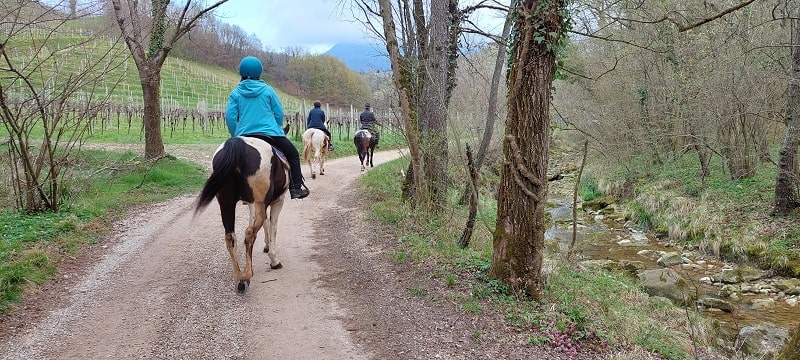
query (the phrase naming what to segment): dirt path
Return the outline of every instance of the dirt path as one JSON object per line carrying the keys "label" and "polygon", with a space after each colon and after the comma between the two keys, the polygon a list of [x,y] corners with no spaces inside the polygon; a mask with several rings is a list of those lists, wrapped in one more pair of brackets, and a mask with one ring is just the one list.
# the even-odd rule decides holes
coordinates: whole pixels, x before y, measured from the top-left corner
{"label": "dirt path", "polygon": [[[245,296],[235,294],[229,257],[225,250],[218,208],[212,204],[194,220],[191,215],[194,196],[181,197],[129,214],[125,220],[114,224],[112,234],[77,258],[63,262],[56,276],[36,292],[28,295],[19,309],[9,316],[0,317],[0,359],[438,359],[607,359],[607,354],[582,353],[576,357],[569,357],[545,345],[530,345],[531,332],[508,326],[506,315],[481,304],[481,311],[464,311],[460,299],[473,292],[469,280],[451,287],[432,274],[441,266],[436,258],[416,264],[393,261],[397,243],[396,235],[382,233],[381,227],[365,219],[363,199],[354,192],[360,172],[356,156],[329,161],[326,175],[306,182],[313,193],[305,200],[288,200],[279,220],[278,243],[282,270],[269,270],[267,254],[254,252],[255,275]],[[167,151],[178,157],[206,164],[215,146],[180,146]],[[399,151],[376,152],[375,165],[402,156]],[[240,206],[236,233],[242,234],[247,216],[247,209]],[[263,234],[259,234],[255,249],[262,249]],[[400,187],[401,174],[392,180]],[[302,168],[308,179],[307,165]],[[142,151],[134,148],[120,150]]]}
{"label": "dirt path", "polygon": [[[193,359],[368,359],[367,351],[354,345],[342,319],[346,316],[335,295],[320,284],[323,269],[312,257],[319,256],[326,246],[316,232],[323,216],[344,219],[352,218],[353,212],[338,205],[340,198],[353,192],[360,173],[357,159],[349,157],[328,162],[326,175],[307,182],[312,192],[308,199],[288,200],[279,220],[278,251],[284,269],[269,270],[267,255],[259,251],[254,254],[255,274],[247,295],[239,296],[235,294],[229,257],[225,251],[218,208],[213,203],[198,218],[192,219],[193,196],[180,197],[131,214],[125,221],[115,224],[113,235],[103,243],[110,244],[79,276],[66,273],[33,297],[52,298],[51,304],[28,304],[17,315],[33,314],[28,320],[7,318],[0,353],[3,359],[109,359],[136,358]],[[375,155],[376,164],[401,156],[398,151],[385,151]],[[247,207],[239,207],[237,234],[242,234],[247,216]],[[255,249],[263,248],[263,234],[259,234]]]}

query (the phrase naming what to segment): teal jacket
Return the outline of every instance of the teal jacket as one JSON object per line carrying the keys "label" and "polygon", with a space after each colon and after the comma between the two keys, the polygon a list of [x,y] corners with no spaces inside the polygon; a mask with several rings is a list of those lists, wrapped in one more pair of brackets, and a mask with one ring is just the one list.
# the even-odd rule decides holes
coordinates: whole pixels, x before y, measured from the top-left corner
{"label": "teal jacket", "polygon": [[228,102],[226,113],[226,124],[231,136],[237,136],[253,134],[259,134],[276,137],[286,137],[283,130],[284,110],[275,91],[262,80],[242,80],[236,88],[231,92]]}

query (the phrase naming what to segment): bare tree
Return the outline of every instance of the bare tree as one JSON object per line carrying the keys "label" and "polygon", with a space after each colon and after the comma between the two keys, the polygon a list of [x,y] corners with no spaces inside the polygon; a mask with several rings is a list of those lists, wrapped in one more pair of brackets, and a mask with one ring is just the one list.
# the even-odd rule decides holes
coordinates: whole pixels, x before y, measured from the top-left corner
{"label": "bare tree", "polygon": [[[126,61],[126,56],[120,56],[121,44],[113,44],[105,52],[96,50],[97,39],[89,37],[65,42],[61,32],[66,29],[71,16],[50,7],[26,0],[0,1],[0,121],[8,132],[9,162],[16,208],[28,211],[59,210],[63,196],[64,183],[73,164],[74,153],[86,137],[93,117],[108,104],[108,94],[121,79],[110,78],[109,73]],[[81,58],[76,55],[84,52],[92,54]],[[12,50],[9,44],[16,44]]]}
{"label": "bare tree", "polygon": [[[171,0],[155,0],[138,2],[138,0],[111,0],[116,20],[126,44],[137,67],[143,92],[145,140],[145,158],[149,160],[161,157],[165,154],[161,132],[161,115],[160,93],[161,69],[169,53],[177,41],[194,27],[200,19],[213,11],[229,0],[219,0],[208,6],[199,1],[188,0],[182,3],[182,7],[174,9],[170,7]],[[149,17],[145,16],[149,12]]]}
{"label": "bare tree", "polygon": [[492,262],[489,271],[489,276],[508,284],[513,290],[527,294],[537,300],[541,300],[542,290],[541,270],[543,259],[545,220],[544,216],[547,199],[547,178],[548,152],[550,140],[550,112],[551,89],[556,67],[556,54],[566,33],[568,14],[565,0],[514,0],[511,7],[514,23],[512,34],[510,68],[508,75],[508,115],[506,122],[504,145],[504,158],[498,195],[498,211],[496,229],[494,234]]}
{"label": "bare tree", "polygon": [[[434,0],[427,2],[418,0],[378,1],[376,10],[374,2],[361,0],[356,3],[364,13],[367,26],[384,39],[392,66],[393,81],[398,91],[402,117],[409,146],[411,158],[403,193],[405,197],[413,200],[415,204],[443,206],[446,198],[448,150],[446,138],[447,128],[447,108],[455,81],[457,43],[461,14],[456,0]],[[379,16],[382,23],[381,31],[371,26],[370,16]]]}

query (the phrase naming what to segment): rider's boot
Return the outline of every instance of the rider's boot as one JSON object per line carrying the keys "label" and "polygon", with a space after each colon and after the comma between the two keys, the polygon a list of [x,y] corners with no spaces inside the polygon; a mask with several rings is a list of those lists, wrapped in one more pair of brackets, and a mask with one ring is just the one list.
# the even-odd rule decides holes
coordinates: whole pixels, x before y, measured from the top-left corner
{"label": "rider's boot", "polygon": [[307,187],[303,184],[300,185],[300,186],[296,188],[290,189],[290,195],[291,199],[302,199],[306,197],[310,194],[310,192]]}

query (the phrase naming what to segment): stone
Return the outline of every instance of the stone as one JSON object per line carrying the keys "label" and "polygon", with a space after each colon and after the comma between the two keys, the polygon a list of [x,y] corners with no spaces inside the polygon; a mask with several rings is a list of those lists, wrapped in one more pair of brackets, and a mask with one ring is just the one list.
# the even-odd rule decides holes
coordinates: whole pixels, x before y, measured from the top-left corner
{"label": "stone", "polygon": [[762,299],[754,299],[752,302],[752,308],[755,310],[766,310],[774,307],[775,303],[775,300],[771,298],[766,298]]}
{"label": "stone", "polygon": [[724,269],[723,268],[722,272],[715,276],[715,280],[726,283],[739,283],[739,282],[756,280],[761,278],[764,276],[764,272],[760,270],[749,267],[740,267],[742,268]]}
{"label": "stone", "polygon": [[705,297],[698,300],[698,303],[707,308],[718,309],[728,313],[733,312],[734,306],[729,302],[722,299],[711,297]]}
{"label": "stone", "polygon": [[787,294],[794,295],[800,293],[800,279],[794,278],[788,278],[786,279],[779,279],[774,282],[774,286],[778,289],[787,293]]}
{"label": "stone", "polygon": [[609,195],[604,197],[583,202],[581,206],[583,210],[587,210],[598,211],[607,207],[610,205],[615,203],[614,197]]}
{"label": "stone", "polygon": [[731,296],[733,294],[737,294],[742,292],[742,288],[738,286],[733,284],[727,284],[722,286],[720,290],[720,294],[727,296]]}
{"label": "stone", "polygon": [[648,238],[646,234],[639,232],[635,232],[631,235],[634,240],[638,242],[644,242],[648,241]]}
{"label": "stone", "polygon": [[658,265],[667,267],[680,264],[684,264],[685,260],[681,254],[677,252],[667,252],[662,255],[657,261]]}
{"label": "stone", "polygon": [[762,323],[757,325],[744,327],[739,331],[739,338],[741,341],[741,347],[747,354],[759,356],[765,359],[771,359],[775,357],[780,349],[789,341],[789,333],[788,329],[777,326],[771,323]]}
{"label": "stone", "polygon": [[690,297],[689,288],[689,283],[675,271],[669,268],[648,270],[640,271],[638,274],[645,292],[652,296],[662,296],[668,298],[676,304],[684,305]]}
{"label": "stone", "polygon": [[637,252],[637,255],[644,256],[644,257],[648,257],[654,251],[645,249],[646,250],[641,250]]}

